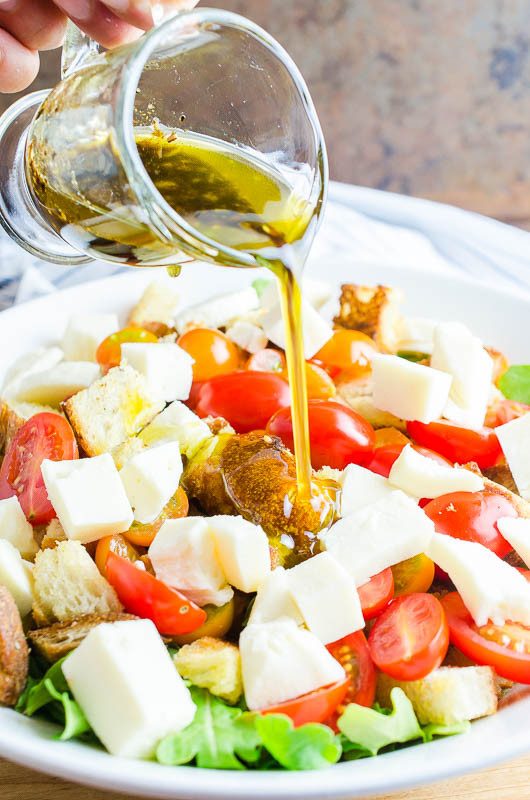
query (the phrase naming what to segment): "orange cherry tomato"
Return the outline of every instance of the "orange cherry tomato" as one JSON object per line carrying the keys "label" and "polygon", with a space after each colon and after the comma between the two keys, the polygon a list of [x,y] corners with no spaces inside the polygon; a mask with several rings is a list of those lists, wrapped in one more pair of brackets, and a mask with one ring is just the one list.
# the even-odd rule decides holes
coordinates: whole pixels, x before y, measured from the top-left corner
{"label": "orange cherry tomato", "polygon": [[112,368],[119,366],[121,362],[121,344],[126,343],[156,343],[158,340],[154,333],[139,327],[128,327],[112,334],[102,341],[98,347],[96,353],[96,358],[102,369],[105,374]]}
{"label": "orange cherry tomato", "polygon": [[314,358],[325,365],[348,371],[356,368],[360,374],[370,368],[371,361],[378,350],[374,342],[371,338],[359,331],[343,329],[335,330],[332,336],[320,350],[315,354]]}
{"label": "orange cherry tomato", "polygon": [[394,585],[393,570],[388,568],[375,575],[365,583],[358,587],[358,592],[362,610],[363,616],[366,621],[377,617],[382,610],[386,607],[394,595]]}
{"label": "orange cherry tomato", "polygon": [[380,428],[375,430],[375,449],[382,447],[393,445],[400,445],[404,446],[410,443],[410,439],[404,434],[396,428],[392,427],[388,427],[386,428]]}
{"label": "orange cherry tomato", "polygon": [[283,373],[286,368],[286,361],[284,353],[273,348],[265,348],[250,356],[244,368],[251,371]]}
{"label": "orange cherry tomato", "polygon": [[406,594],[392,601],[376,620],[370,632],[368,644],[372,659],[379,669],[397,680],[404,681],[412,681],[422,679],[441,664],[446,654],[449,643],[449,628],[444,608],[434,595],[423,593]]}
{"label": "orange cherry tomato", "polygon": [[223,333],[215,329],[205,328],[194,328],[181,335],[177,341],[178,345],[194,359],[193,370],[193,378],[195,382],[208,380],[212,377],[237,370],[240,364],[240,353],[238,347]]}
{"label": "orange cherry tomato", "polygon": [[435,566],[433,561],[424,554],[420,554],[403,561],[391,567],[391,571],[393,575],[394,589],[394,597],[410,594],[427,592],[433,582],[435,573]]}
{"label": "orange cherry tomato", "polygon": [[309,693],[273,706],[258,711],[262,714],[284,714],[292,720],[295,727],[314,722],[322,722],[330,717],[345,697],[350,684],[350,678],[346,676],[344,680],[328,686],[320,688]]}
{"label": "orange cherry tomato", "polygon": [[144,524],[137,522],[133,522],[130,528],[122,535],[131,543],[138,546],[149,547],[158,531],[166,519],[175,519],[187,516],[189,508],[188,498],[183,489],[179,487],[176,492],[168,502],[158,517],[151,523]]}
{"label": "orange cherry tomato", "polygon": [[[326,371],[321,367],[309,361],[305,364],[307,391],[308,399],[317,400],[332,400],[336,395],[336,388],[332,379]],[[288,381],[288,372],[286,367],[281,374],[284,379]]]}
{"label": "orange cherry tomato", "polygon": [[179,646],[191,643],[197,639],[206,636],[216,638],[222,638],[227,634],[231,627],[234,619],[235,605],[234,597],[230,601],[222,606],[206,605],[201,608],[207,615],[205,622],[191,633],[172,636],[173,643]]}
{"label": "orange cherry tomato", "polygon": [[102,575],[105,576],[105,566],[109,552],[113,552],[120,556],[127,559],[132,562],[136,561],[139,557],[139,552],[120,534],[114,534],[105,536],[98,540],[95,555],[95,561],[98,568]]}

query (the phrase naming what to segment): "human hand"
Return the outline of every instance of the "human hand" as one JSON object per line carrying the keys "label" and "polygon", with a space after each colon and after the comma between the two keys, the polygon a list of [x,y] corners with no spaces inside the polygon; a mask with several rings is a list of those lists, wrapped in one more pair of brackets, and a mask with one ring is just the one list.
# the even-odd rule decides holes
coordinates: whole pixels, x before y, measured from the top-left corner
{"label": "human hand", "polygon": [[[153,26],[153,5],[150,0],[0,0],[0,91],[5,93],[21,91],[33,81],[39,71],[39,51],[58,47],[63,39],[68,17],[82,30],[105,47],[110,48],[134,40]],[[171,9],[184,9],[193,7],[199,0],[159,0],[166,12]]]}

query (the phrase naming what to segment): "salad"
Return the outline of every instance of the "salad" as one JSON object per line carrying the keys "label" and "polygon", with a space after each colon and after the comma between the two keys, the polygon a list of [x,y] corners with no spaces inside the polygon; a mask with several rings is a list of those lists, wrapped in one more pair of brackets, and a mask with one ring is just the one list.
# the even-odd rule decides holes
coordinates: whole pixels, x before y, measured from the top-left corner
{"label": "salad", "polygon": [[246,288],[187,308],[178,301],[178,281],[156,281],[147,288],[123,328],[115,314],[72,314],[61,342],[24,355],[6,372],[0,405],[0,703],[28,716],[38,715],[59,724],[58,739],[80,738],[119,756],[222,769],[315,769],[467,731],[472,720],[495,713],[517,683],[530,684],[530,365],[510,366],[503,354],[483,344],[463,323],[401,316],[402,292],[388,287],[343,285],[338,300],[333,286],[309,279],[304,285],[303,321],[313,478],[309,497],[297,492],[290,401],[277,283],[260,279]]}

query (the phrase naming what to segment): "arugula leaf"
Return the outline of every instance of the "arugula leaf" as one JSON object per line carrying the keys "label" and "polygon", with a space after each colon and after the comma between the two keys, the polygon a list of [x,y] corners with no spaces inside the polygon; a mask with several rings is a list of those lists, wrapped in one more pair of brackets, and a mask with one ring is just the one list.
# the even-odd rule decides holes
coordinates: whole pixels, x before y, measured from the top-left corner
{"label": "arugula leaf", "polygon": [[280,765],[289,770],[306,770],[326,767],[340,759],[342,751],[339,739],[328,726],[317,723],[309,723],[294,729],[293,723],[287,716],[280,714],[270,714],[262,716],[257,716],[255,720],[255,726],[261,738],[263,745]]}
{"label": "arugula leaf", "polygon": [[340,731],[351,741],[372,755],[376,755],[380,749],[390,744],[423,738],[423,734],[410,701],[400,688],[396,687],[391,690],[392,713],[385,715],[374,709],[365,707],[354,703],[348,705],[337,723]]}
{"label": "arugula leaf", "polygon": [[513,365],[500,377],[497,383],[498,387],[507,399],[530,404],[530,365]]}
{"label": "arugula leaf", "polygon": [[256,762],[260,755],[260,738],[255,726],[255,715],[227,705],[221,700],[204,689],[192,686],[190,691],[197,708],[193,722],[180,733],[167,735],[159,744],[156,755],[158,761],[163,764],[174,765],[186,764],[195,759],[197,767],[228,769],[246,769],[241,760],[251,763]]}
{"label": "arugula leaf", "polygon": [[259,298],[261,298],[265,290],[270,284],[272,282],[270,279],[262,278],[258,278],[252,282],[251,285],[255,290]]}
{"label": "arugula leaf", "polygon": [[78,736],[91,730],[90,725],[78,703],[73,699],[68,691],[62,692],[57,691],[53,683],[50,679],[45,679],[44,684],[51,697],[62,704],[64,713],[64,728],[57,738],[64,741]]}

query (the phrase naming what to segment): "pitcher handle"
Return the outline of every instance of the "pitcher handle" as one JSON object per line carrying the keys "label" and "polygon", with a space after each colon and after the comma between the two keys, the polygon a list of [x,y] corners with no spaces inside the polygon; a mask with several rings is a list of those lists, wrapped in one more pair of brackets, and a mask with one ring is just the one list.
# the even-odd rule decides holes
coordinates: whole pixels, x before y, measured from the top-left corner
{"label": "pitcher handle", "polygon": [[102,52],[101,46],[78,28],[71,20],[68,20],[65,37],[62,48],[61,63],[61,78],[64,79],[85,65]]}

